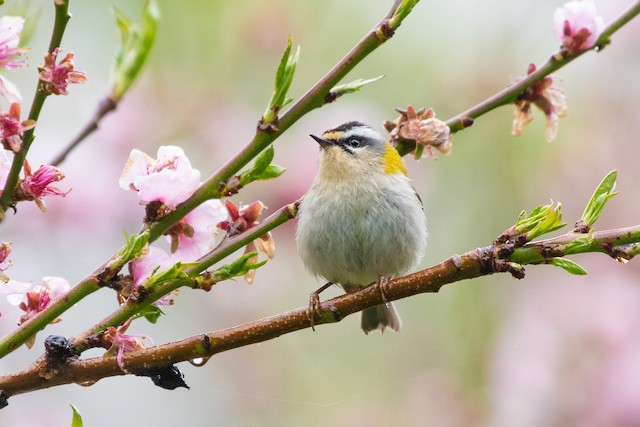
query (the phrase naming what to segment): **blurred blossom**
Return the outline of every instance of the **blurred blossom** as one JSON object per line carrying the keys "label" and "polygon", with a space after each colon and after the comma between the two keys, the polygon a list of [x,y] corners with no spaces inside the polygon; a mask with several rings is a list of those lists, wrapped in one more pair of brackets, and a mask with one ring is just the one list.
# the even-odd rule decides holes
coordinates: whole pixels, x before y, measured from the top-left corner
{"label": "blurred blossom", "polygon": [[215,225],[227,218],[227,211],[225,207],[218,199],[214,199],[205,202],[197,207],[183,218],[179,223],[170,230],[168,238],[172,247],[172,257],[177,260],[184,262],[193,262],[213,249],[215,245],[215,239],[218,229]]}
{"label": "blurred blossom", "polygon": [[577,0],[567,3],[555,11],[553,19],[553,25],[555,33],[562,43],[562,47],[569,53],[576,53],[593,47],[600,35],[604,29],[604,22],[602,17],[598,16],[595,4],[589,0]]}
{"label": "blurred blossom", "polygon": [[0,67],[11,69],[17,68],[25,65],[25,60],[24,56],[27,50],[23,48],[18,47],[20,41],[20,37],[24,24],[24,20],[22,17],[10,16],[5,16],[0,19]]}
{"label": "blurred blossom", "polygon": [[198,188],[200,181],[200,172],[192,168],[190,162],[180,147],[174,146],[163,146],[158,149],[157,160],[136,149],[132,150],[119,180],[119,184],[122,189],[137,191],[140,203],[145,204],[155,201],[161,202],[169,208],[174,209],[180,203],[187,199]]}
{"label": "blurred blossom", "polygon": [[[71,289],[67,280],[62,278],[47,276],[43,278],[41,283],[30,290],[31,284],[11,280],[5,284],[0,284],[0,293],[5,294],[7,299],[10,304],[16,306],[25,312],[20,318],[19,324],[23,323],[39,312],[43,311],[51,302],[59,298]],[[60,319],[55,319],[52,323],[57,323]]]}
{"label": "blurred blossom", "polygon": [[2,242],[0,245],[0,280],[7,282],[9,279],[3,272],[12,266],[12,262],[8,258],[11,252],[11,242]]}
{"label": "blurred blossom", "polygon": [[6,150],[0,149],[0,194],[5,186],[6,182],[12,163],[9,159],[6,153]]}
{"label": "blurred blossom", "polygon": [[15,103],[19,104],[22,102],[22,98],[16,85],[9,81],[4,76],[0,75],[0,95],[7,99],[11,103]]}
{"label": "blurred blossom", "polygon": [[111,345],[102,357],[110,357],[117,353],[116,359],[119,367],[124,371],[123,360],[124,353],[143,348],[142,340],[147,338],[145,335],[135,334],[126,335],[125,333],[131,323],[131,320],[127,320],[119,329],[111,326],[104,332],[104,340]]}
{"label": "blurred blossom", "polygon": [[[547,122],[546,131],[546,138],[547,142],[551,142],[555,140],[557,136],[559,122],[559,118],[568,115],[568,109],[564,92],[558,87],[553,84],[553,77],[547,76],[538,81],[528,88],[516,98],[514,115],[512,127],[512,135],[517,136],[521,135],[528,124],[533,120],[533,116],[531,108],[532,104],[536,106],[545,114]],[[536,70],[535,64],[530,64],[528,70],[528,74],[533,74]]]}
{"label": "blurred blossom", "polygon": [[593,278],[592,282],[574,286],[562,283],[535,288],[515,307],[513,319],[506,319],[507,330],[502,334],[492,369],[491,387],[493,398],[493,426],[543,427],[548,426],[640,426],[640,406],[637,401],[640,394],[640,293],[636,280],[608,272],[606,277]]}
{"label": "blurred blossom", "polygon": [[87,79],[83,72],[75,71],[73,61],[74,53],[69,53],[56,65],[57,56],[60,50],[57,47],[53,52],[46,55],[44,61],[44,65],[38,76],[43,83],[43,88],[47,93],[57,95],[68,95],[67,88],[69,84],[77,84],[84,83]]}
{"label": "blurred blossom", "polygon": [[22,121],[20,121],[21,108],[19,103],[12,103],[8,112],[0,112],[0,139],[4,148],[17,153],[22,147],[22,133],[35,127],[36,122],[30,119]]}

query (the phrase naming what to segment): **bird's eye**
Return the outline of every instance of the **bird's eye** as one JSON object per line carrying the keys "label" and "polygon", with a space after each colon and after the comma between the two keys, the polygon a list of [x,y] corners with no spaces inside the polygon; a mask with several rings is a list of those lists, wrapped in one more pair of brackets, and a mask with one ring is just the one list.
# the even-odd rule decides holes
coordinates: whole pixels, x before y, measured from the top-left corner
{"label": "bird's eye", "polygon": [[351,137],[347,142],[348,145],[355,148],[360,146],[360,140],[354,137]]}

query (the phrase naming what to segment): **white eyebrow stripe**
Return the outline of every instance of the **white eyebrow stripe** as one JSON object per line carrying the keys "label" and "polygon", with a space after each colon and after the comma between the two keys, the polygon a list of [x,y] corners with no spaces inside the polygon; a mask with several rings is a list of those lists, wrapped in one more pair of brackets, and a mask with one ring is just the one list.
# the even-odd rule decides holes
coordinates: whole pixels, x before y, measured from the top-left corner
{"label": "white eyebrow stripe", "polygon": [[352,136],[358,136],[370,139],[376,140],[380,138],[379,134],[374,130],[366,126],[359,126],[348,130],[343,133],[342,139],[347,139]]}

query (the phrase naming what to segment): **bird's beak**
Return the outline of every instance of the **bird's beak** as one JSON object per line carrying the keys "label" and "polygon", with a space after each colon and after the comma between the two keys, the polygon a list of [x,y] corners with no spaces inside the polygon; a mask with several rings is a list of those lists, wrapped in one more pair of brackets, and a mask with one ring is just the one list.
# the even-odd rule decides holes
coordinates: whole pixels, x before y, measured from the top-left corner
{"label": "bird's beak", "polygon": [[333,145],[335,145],[334,144],[331,140],[325,139],[321,137],[311,134],[309,135],[323,148],[327,148]]}

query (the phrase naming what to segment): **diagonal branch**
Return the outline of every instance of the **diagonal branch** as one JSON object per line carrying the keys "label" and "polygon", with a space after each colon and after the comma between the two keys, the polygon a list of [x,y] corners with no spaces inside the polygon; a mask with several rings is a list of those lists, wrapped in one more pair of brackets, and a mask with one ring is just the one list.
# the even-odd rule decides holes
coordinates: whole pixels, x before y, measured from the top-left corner
{"label": "diagonal branch", "polygon": [[[176,342],[160,345],[127,353],[124,358],[124,372],[118,365],[115,357],[107,358],[100,357],[69,362],[53,374],[48,370],[46,360],[41,360],[21,371],[0,377],[0,390],[6,397],[70,383],[93,383],[103,378],[129,374],[144,375],[144,371],[198,358],[206,358],[225,351],[273,339],[282,335],[311,327],[307,306],[235,327],[190,337]],[[423,293],[437,292],[446,284],[496,273],[504,270],[496,269],[496,245],[473,250],[461,255],[454,255],[441,263],[413,274],[392,280],[385,288],[385,299],[391,301]],[[549,257],[557,257],[571,253],[604,252],[616,258],[615,248],[627,245],[637,245],[640,241],[640,225],[588,234],[571,232],[559,237],[538,242],[531,242],[518,249],[503,261],[516,261],[521,264],[537,264]],[[357,292],[336,297],[322,303],[315,325],[338,322],[345,317],[384,302],[381,293],[371,286]],[[590,241],[577,247],[569,244],[586,237]]]}

